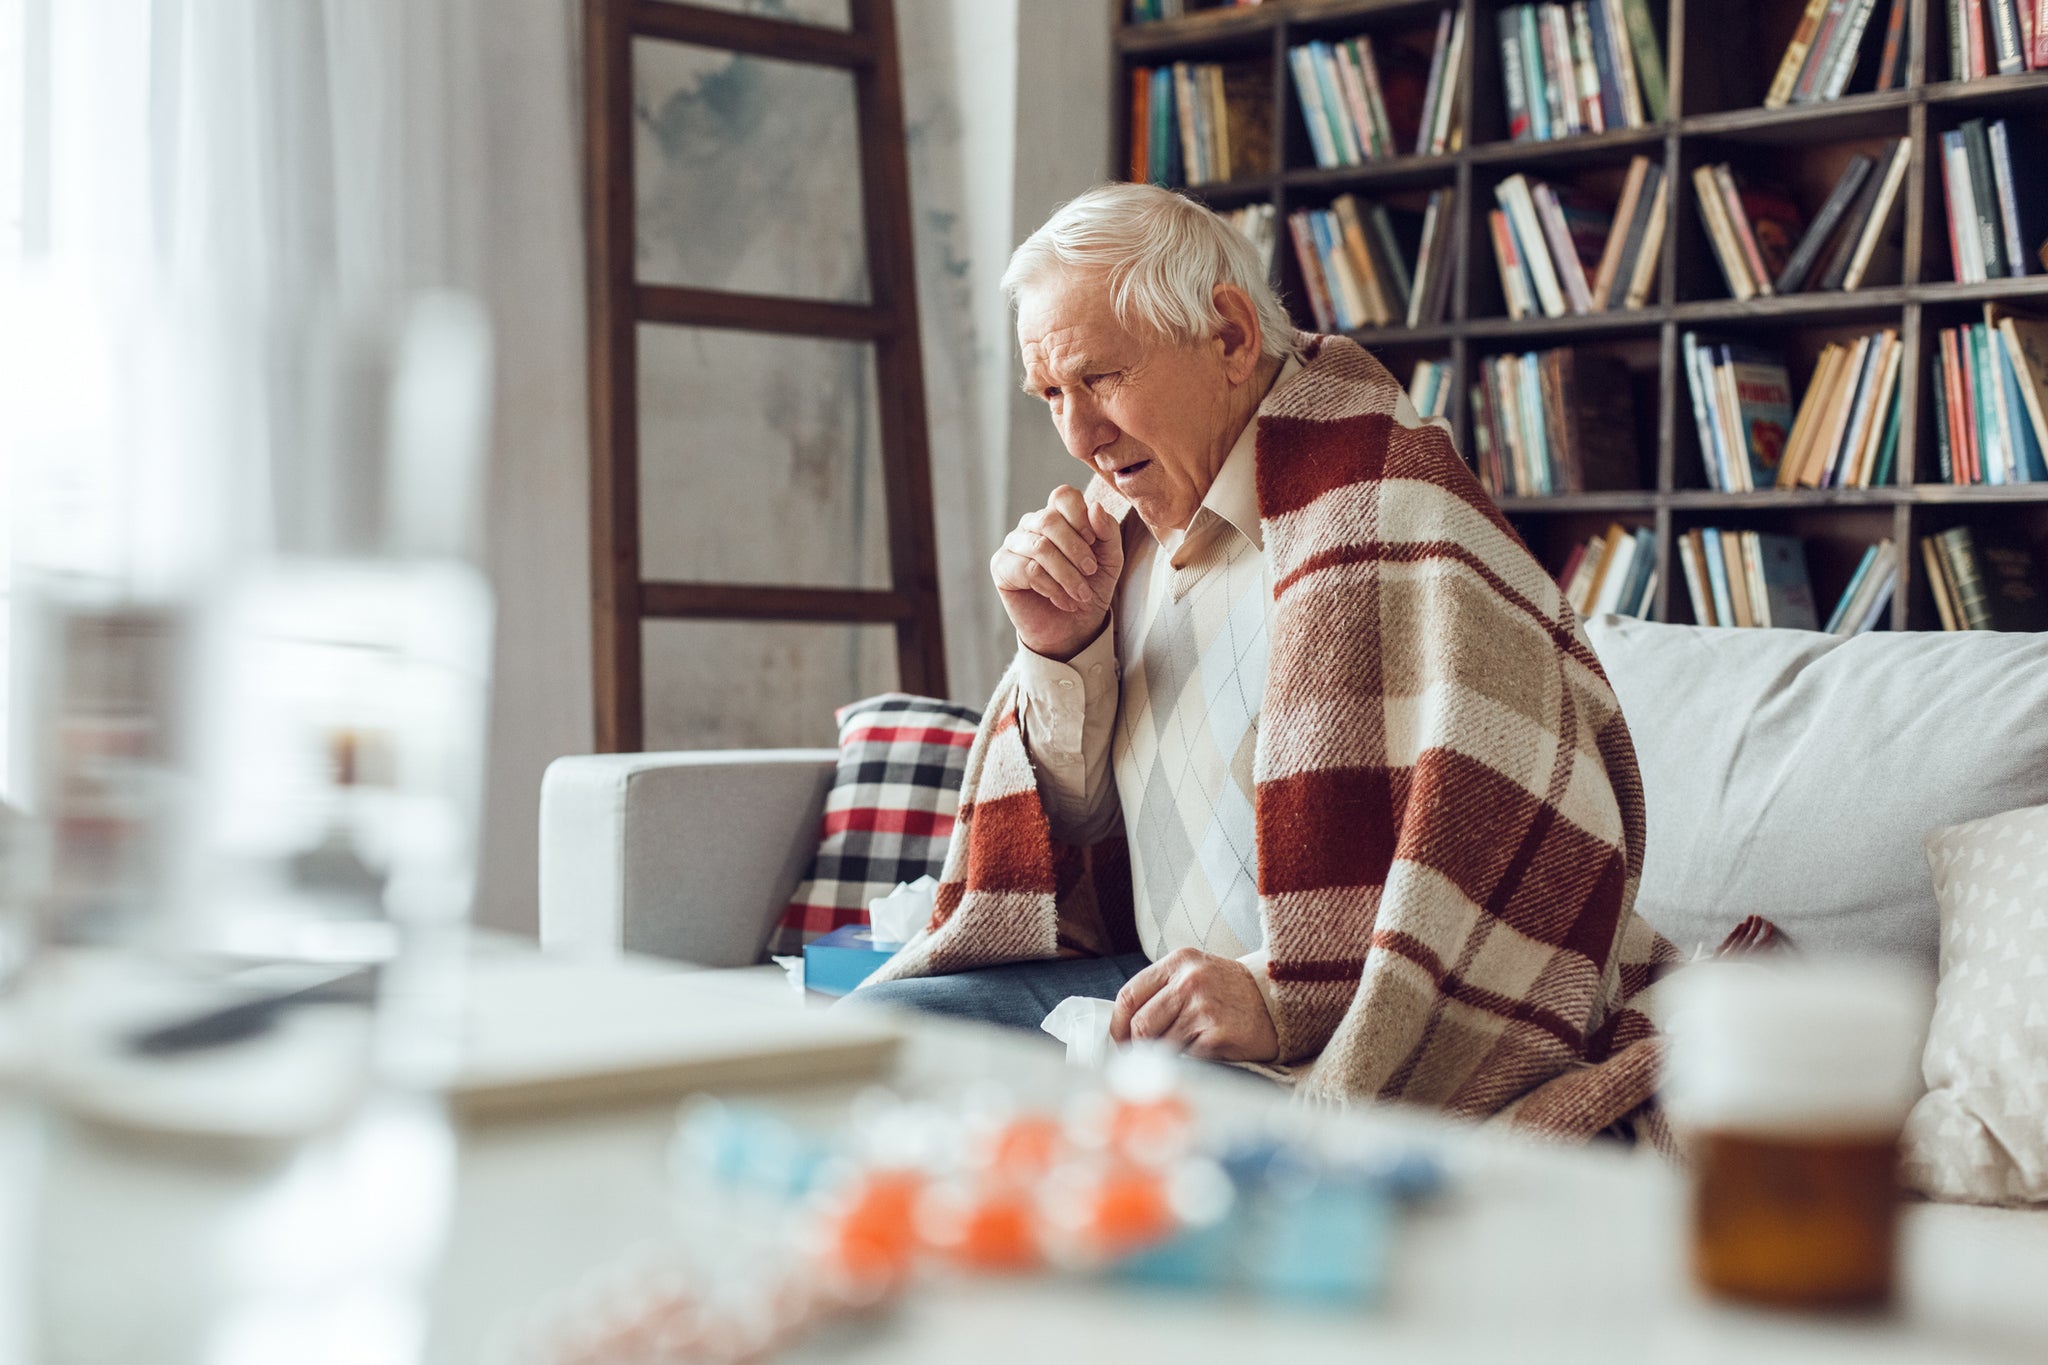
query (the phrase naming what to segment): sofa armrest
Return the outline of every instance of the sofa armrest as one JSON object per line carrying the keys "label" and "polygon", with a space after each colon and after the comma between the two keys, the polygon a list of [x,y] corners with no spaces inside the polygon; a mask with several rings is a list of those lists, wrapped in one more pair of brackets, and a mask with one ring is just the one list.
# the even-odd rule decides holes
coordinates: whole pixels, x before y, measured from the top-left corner
{"label": "sofa armrest", "polygon": [[828,749],[648,753],[564,757],[550,764],[542,780],[540,841],[540,933],[545,949],[600,956],[629,950],[719,967],[758,964],[774,925],[815,852],[823,804],[835,774],[836,751]]}

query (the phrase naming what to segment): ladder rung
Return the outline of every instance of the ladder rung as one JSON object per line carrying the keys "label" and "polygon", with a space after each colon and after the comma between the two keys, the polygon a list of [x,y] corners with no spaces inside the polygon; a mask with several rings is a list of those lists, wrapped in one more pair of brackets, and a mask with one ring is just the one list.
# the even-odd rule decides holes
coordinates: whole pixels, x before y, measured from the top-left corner
{"label": "ladder rung", "polygon": [[647,619],[711,619],[890,623],[913,617],[914,605],[908,597],[894,591],[756,586],[709,583],[643,582],[639,585],[640,615]]}
{"label": "ladder rung", "polygon": [[898,330],[892,311],[872,304],[854,304],[673,286],[638,285],[635,292],[635,317],[642,322],[869,341],[892,335]]}
{"label": "ladder rung", "polygon": [[867,34],[806,23],[779,20],[663,0],[628,0],[626,25],[633,36],[670,40],[774,59],[853,68],[866,67],[874,63],[874,46]]}

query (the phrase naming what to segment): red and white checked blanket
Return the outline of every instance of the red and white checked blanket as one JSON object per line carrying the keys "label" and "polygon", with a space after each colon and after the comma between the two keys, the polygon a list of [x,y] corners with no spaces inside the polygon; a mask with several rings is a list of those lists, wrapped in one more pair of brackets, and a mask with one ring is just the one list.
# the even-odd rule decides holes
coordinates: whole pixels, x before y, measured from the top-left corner
{"label": "red and white checked blanket", "polygon": [[[1352,341],[1306,337],[1305,371],[1256,419],[1257,491],[1274,586],[1268,678],[1255,761],[1259,888],[1282,1061],[1305,1093],[1328,1099],[1400,1099],[1467,1116],[1499,1115],[1554,1136],[1589,1136],[1629,1117],[1649,1118],[1661,1041],[1633,1001],[1678,954],[1633,912],[1644,841],[1642,793],[1633,748],[1615,696],[1560,590],[1488,500],[1441,428],[1396,421],[1397,380]],[[1127,862],[1121,840],[1082,850],[1053,843],[1018,723],[1016,683],[999,683],[969,753],[955,833],[930,926],[874,977],[876,981],[1133,947]],[[1087,494],[1121,517],[1129,504],[1098,479]]]}

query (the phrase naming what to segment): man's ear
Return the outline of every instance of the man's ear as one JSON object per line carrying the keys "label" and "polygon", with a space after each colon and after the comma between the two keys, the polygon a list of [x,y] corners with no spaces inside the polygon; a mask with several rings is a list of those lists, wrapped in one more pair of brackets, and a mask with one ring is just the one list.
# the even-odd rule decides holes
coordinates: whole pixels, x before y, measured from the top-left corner
{"label": "man's ear", "polygon": [[1218,333],[1226,376],[1234,385],[1248,381],[1256,371],[1263,354],[1263,336],[1256,308],[1247,292],[1233,284],[1219,283],[1212,292],[1212,302],[1222,320]]}

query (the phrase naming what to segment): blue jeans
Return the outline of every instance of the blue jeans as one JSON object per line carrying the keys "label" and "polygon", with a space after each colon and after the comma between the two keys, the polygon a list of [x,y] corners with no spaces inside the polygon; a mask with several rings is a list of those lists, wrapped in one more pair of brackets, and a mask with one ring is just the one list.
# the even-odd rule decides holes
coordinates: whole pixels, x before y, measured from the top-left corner
{"label": "blue jeans", "polygon": [[867,1003],[919,1010],[1035,1031],[1056,1005],[1072,995],[1113,1000],[1124,984],[1150,963],[1142,952],[1112,957],[1021,962],[939,976],[898,980],[860,988],[851,998]]}

